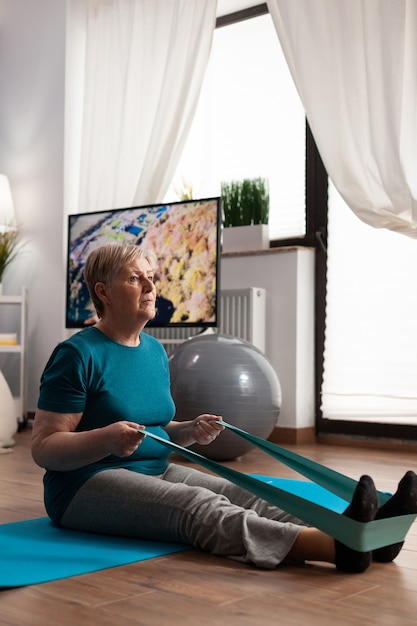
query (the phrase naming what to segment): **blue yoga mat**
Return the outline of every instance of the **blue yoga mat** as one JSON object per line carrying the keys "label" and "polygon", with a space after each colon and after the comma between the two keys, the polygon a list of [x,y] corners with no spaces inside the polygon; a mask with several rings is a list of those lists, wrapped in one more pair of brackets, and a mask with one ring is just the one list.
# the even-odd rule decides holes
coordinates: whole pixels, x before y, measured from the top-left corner
{"label": "blue yoga mat", "polygon": [[321,505],[328,509],[338,513],[343,513],[347,507],[349,503],[345,500],[315,483],[299,480],[272,477],[255,474],[249,474],[249,475],[288,492],[306,499],[313,503]]}
{"label": "blue yoga mat", "polygon": [[[66,530],[55,527],[47,517],[0,525],[0,587],[16,587],[41,583],[141,561],[190,549],[186,545],[125,538],[118,538]],[[338,512],[342,512],[347,506],[346,502],[314,483],[256,475],[251,475]]]}
{"label": "blue yoga mat", "polygon": [[41,583],[97,571],[182,551],[190,548],[181,544],[145,541],[134,539],[105,536],[67,530],[55,527],[48,517],[0,525],[0,587],[16,587]]}

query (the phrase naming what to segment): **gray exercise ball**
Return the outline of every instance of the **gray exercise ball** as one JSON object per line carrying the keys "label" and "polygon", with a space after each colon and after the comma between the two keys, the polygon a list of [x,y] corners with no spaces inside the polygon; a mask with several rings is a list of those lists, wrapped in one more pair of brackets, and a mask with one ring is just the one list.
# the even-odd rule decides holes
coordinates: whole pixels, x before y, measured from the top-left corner
{"label": "gray exercise ball", "polygon": [[[192,419],[203,413],[221,415],[225,421],[259,437],[266,439],[271,433],[277,421],[281,406],[281,390],[278,378],[272,366],[263,353],[249,342],[219,333],[205,333],[185,341],[175,351],[169,360],[172,394],[176,407],[176,420],[181,421]],[[208,447],[196,444],[190,448],[209,458],[222,461],[231,460],[241,456],[252,448],[251,444],[226,428]]]}

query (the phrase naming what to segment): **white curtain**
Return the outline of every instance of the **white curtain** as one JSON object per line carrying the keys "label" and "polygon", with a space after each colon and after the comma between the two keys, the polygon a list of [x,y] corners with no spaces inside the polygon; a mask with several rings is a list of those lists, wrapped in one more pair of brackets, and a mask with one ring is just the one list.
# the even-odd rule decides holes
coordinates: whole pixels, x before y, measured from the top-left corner
{"label": "white curtain", "polygon": [[336,188],[349,207],[365,222],[375,227],[384,227],[417,238],[417,2],[412,0],[267,0],[269,9],[324,164]]}
{"label": "white curtain", "polygon": [[417,255],[417,46],[417,3],[412,0],[268,0],[269,8],[319,150],[331,180],[329,199],[329,229],[324,370],[321,405],[323,418],[384,423],[417,424],[416,378],[417,374],[417,294],[413,286]]}
{"label": "white curtain", "polygon": [[209,55],[215,25],[217,0],[94,0],[67,0],[67,41],[65,181],[66,198],[65,209],[67,213],[85,212],[158,202],[162,201],[172,177],[192,120]]}

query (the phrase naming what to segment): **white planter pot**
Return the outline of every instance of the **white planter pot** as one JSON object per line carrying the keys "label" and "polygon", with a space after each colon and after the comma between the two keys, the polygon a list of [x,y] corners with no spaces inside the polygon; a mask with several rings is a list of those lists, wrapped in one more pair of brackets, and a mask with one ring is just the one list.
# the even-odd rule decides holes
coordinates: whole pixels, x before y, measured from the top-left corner
{"label": "white planter pot", "polygon": [[13,446],[15,442],[13,438],[17,431],[17,419],[15,402],[9,387],[2,372],[0,370],[0,454],[9,451],[10,446]]}
{"label": "white planter pot", "polygon": [[268,225],[262,224],[256,225],[232,227],[223,228],[222,233],[222,250],[224,253],[239,252],[256,251],[270,248],[269,247],[269,229]]}

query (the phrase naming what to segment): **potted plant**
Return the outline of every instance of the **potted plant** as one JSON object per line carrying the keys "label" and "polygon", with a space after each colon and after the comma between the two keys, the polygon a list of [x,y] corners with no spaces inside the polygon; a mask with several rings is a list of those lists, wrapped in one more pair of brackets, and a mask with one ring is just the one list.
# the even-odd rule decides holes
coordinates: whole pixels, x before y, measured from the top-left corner
{"label": "potted plant", "polygon": [[269,235],[268,231],[269,211],[269,196],[268,183],[265,178],[258,177],[253,179],[244,179],[240,181],[222,182],[221,191],[223,214],[223,252],[236,252],[269,248]]}
{"label": "potted plant", "polygon": [[18,255],[22,246],[20,239],[19,229],[16,227],[4,226],[0,231],[0,296],[2,292],[2,282],[4,273],[7,268]]}

